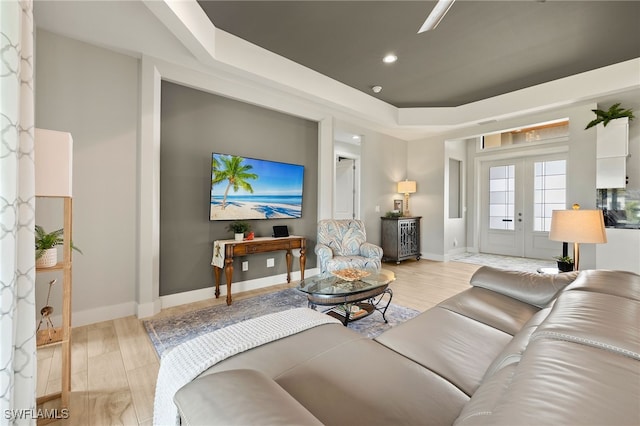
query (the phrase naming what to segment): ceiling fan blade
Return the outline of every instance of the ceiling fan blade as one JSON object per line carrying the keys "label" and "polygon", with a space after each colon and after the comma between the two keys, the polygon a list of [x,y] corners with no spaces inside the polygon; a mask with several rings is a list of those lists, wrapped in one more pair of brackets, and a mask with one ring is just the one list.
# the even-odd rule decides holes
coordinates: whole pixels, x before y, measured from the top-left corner
{"label": "ceiling fan blade", "polygon": [[426,31],[435,29],[440,22],[444,17],[453,4],[455,0],[439,0],[423,24],[418,31],[418,35],[419,34]]}

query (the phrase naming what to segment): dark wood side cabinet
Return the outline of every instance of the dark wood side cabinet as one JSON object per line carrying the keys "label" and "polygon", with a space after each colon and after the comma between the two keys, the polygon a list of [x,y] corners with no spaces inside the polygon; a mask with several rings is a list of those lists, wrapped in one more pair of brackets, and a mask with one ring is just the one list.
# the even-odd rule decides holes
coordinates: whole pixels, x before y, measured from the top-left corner
{"label": "dark wood side cabinet", "polygon": [[415,258],[419,260],[421,256],[420,247],[420,223],[421,217],[401,217],[395,218],[381,217],[382,221],[381,223],[382,237],[383,261],[394,261],[398,264],[403,260],[410,258]]}

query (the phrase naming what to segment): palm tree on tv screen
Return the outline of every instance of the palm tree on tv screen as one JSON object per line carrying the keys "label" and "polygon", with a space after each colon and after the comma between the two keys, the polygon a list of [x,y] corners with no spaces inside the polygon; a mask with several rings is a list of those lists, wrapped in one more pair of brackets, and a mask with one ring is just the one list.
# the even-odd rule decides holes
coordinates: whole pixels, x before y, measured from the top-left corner
{"label": "palm tree on tv screen", "polygon": [[215,156],[212,161],[213,175],[212,183],[213,185],[228,181],[224,194],[221,207],[224,210],[226,206],[226,202],[229,191],[232,187],[235,193],[241,188],[249,193],[253,193],[253,189],[251,185],[247,180],[252,179],[258,179],[258,175],[254,173],[248,173],[254,166],[247,164],[243,164],[244,158],[237,156],[221,156],[217,158]]}

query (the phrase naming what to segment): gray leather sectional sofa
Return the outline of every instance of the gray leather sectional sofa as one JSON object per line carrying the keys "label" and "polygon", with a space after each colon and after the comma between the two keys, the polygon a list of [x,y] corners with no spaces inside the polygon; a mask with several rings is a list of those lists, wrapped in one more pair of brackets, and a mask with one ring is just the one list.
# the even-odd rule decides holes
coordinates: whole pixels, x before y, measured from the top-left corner
{"label": "gray leather sectional sofa", "polygon": [[608,271],[587,271],[555,275],[541,275],[482,267],[471,278],[471,288],[371,340],[337,324],[322,325],[233,356],[210,368],[178,392],[175,397],[183,424],[252,424],[402,425],[453,424],[467,426],[483,424],[496,425],[640,425],[640,276],[631,273]]}

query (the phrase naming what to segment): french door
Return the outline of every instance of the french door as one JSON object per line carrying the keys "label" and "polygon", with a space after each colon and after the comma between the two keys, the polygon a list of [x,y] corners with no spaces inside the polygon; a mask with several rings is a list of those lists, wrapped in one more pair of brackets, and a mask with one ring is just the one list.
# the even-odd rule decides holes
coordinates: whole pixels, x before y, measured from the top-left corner
{"label": "french door", "polygon": [[480,237],[479,248],[481,252],[487,253],[534,258],[547,259],[560,253],[562,244],[548,240],[552,210],[565,209],[566,203],[566,160],[563,154],[500,160],[483,162],[481,169],[481,190]]}

